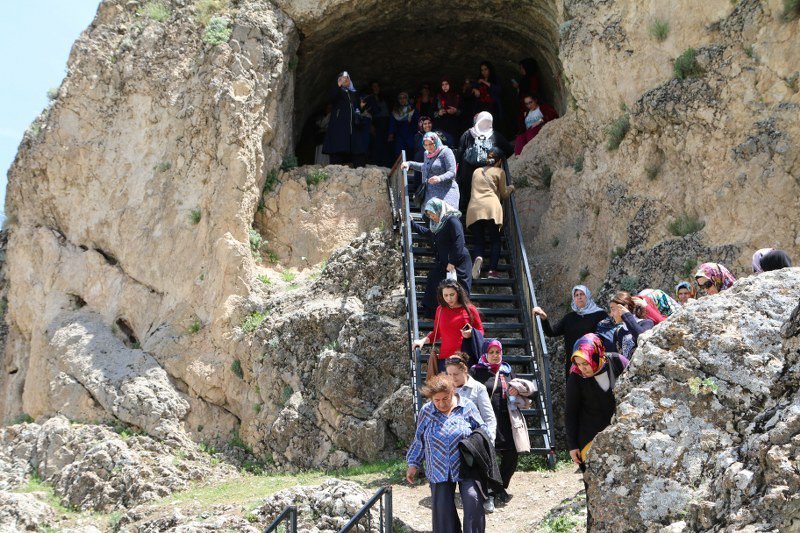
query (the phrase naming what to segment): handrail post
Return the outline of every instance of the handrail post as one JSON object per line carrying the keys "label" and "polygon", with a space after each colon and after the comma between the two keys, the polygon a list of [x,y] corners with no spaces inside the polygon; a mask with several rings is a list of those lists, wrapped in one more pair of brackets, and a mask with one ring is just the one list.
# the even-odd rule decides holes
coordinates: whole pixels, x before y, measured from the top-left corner
{"label": "handrail post", "polygon": [[384,494],[385,500],[385,511],[386,515],[385,524],[385,533],[392,533],[393,527],[393,519],[392,496],[392,487],[388,486]]}

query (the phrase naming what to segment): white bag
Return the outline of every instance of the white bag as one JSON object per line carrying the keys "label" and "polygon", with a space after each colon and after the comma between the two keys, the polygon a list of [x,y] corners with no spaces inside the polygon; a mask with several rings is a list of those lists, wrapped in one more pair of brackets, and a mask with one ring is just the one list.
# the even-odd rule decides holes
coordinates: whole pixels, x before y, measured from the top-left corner
{"label": "white bag", "polygon": [[446,279],[449,280],[457,281],[457,275],[455,270],[451,271],[448,271],[446,275]]}

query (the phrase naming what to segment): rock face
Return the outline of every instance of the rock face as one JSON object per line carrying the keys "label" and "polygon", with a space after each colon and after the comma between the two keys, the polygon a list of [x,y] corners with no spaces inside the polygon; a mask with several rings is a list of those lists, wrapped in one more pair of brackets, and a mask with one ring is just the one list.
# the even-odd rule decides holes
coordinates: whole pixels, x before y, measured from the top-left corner
{"label": "rock face", "polygon": [[629,531],[656,530],[667,525],[670,531],[796,530],[800,525],[799,472],[800,438],[800,268],[773,272],[739,281],[731,290],[693,302],[655,328],[639,348],[617,390],[618,406],[615,421],[595,439],[588,464],[588,501],[598,530]]}

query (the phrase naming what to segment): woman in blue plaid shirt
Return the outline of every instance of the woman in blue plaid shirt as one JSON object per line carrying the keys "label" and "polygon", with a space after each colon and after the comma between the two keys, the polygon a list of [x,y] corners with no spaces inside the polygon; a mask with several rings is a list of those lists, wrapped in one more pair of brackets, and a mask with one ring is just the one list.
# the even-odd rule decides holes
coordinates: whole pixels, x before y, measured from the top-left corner
{"label": "woman in blue plaid shirt", "polygon": [[455,533],[462,530],[455,504],[455,488],[458,483],[464,512],[463,533],[483,533],[485,529],[484,498],[475,480],[463,479],[459,476],[461,459],[458,447],[459,442],[470,435],[473,429],[480,427],[487,429],[474,403],[457,395],[452,380],[444,374],[439,374],[431,378],[423,389],[424,396],[432,400],[423,406],[419,413],[415,436],[407,455],[408,468],[406,478],[412,485],[424,457],[426,476],[430,484],[432,499],[432,520],[434,533]]}

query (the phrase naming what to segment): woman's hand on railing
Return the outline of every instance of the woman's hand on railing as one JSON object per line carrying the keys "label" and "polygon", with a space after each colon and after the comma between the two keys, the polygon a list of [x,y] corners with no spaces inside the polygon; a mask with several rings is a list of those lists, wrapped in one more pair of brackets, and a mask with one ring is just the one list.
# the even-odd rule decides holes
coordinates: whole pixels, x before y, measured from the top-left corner
{"label": "woman's hand on railing", "polygon": [[412,348],[415,349],[422,349],[423,346],[427,343],[428,343],[428,339],[427,337],[423,337],[414,341],[412,344]]}
{"label": "woman's hand on railing", "polygon": [[532,313],[534,317],[538,316],[543,320],[547,320],[547,315],[545,311],[540,307],[537,306],[532,309]]}
{"label": "woman's hand on railing", "polygon": [[405,171],[409,169],[410,166],[408,161],[406,161],[401,164],[401,170]]}

